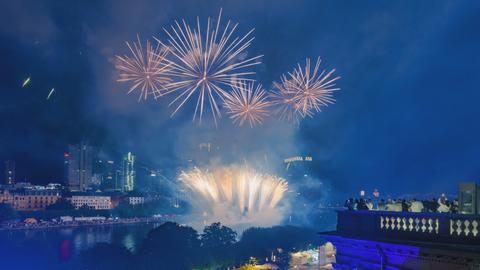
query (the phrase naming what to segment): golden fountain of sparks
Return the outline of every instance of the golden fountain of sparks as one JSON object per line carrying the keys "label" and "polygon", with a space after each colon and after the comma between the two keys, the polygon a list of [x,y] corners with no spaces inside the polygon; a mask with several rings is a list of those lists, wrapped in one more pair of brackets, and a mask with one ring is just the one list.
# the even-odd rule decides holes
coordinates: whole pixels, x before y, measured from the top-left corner
{"label": "golden fountain of sparks", "polygon": [[283,178],[273,175],[265,174],[261,174],[248,167],[232,166],[228,166],[215,169],[211,171],[195,168],[190,171],[181,173],[179,179],[211,206],[212,210],[217,205],[221,205],[235,210],[240,215],[260,213],[269,209],[275,208],[282,199],[288,188],[288,183]]}
{"label": "golden fountain of sparks", "polygon": [[147,99],[149,95],[153,95],[156,98],[160,97],[166,89],[167,85],[172,81],[168,75],[170,68],[169,64],[166,60],[168,50],[160,44],[154,47],[147,39],[145,50],[142,48],[142,44],[139,37],[137,35],[137,42],[132,43],[126,42],[126,44],[130,51],[131,55],[117,56],[115,66],[119,73],[119,77],[118,82],[127,82],[131,83],[130,89],[127,93],[129,94],[138,89],[140,92],[139,101]]}

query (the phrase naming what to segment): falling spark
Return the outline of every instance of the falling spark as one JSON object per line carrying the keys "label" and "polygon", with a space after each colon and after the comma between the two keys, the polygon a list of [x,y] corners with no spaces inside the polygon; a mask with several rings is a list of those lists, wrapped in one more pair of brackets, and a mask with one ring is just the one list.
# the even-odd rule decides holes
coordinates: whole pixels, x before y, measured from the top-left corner
{"label": "falling spark", "polygon": [[222,102],[227,94],[225,87],[232,87],[235,81],[240,80],[252,81],[248,77],[255,73],[247,68],[259,64],[261,56],[246,58],[246,50],[254,39],[252,35],[253,29],[242,37],[235,37],[234,33],[238,25],[228,21],[225,26],[221,28],[221,18],[222,10],[220,10],[216,25],[208,18],[206,27],[202,32],[198,16],[196,28],[189,26],[183,19],[181,23],[175,21],[175,25],[171,26],[171,30],[164,29],[168,37],[168,46],[157,39],[159,43],[170,48],[174,60],[170,62],[172,66],[172,73],[176,80],[170,84],[167,93],[176,92],[176,96],[170,104],[177,106],[171,115],[175,115],[190,98],[197,97],[193,120],[197,119],[201,122],[207,101],[215,123],[217,125],[217,118],[221,117],[220,109],[216,99],[220,98]]}
{"label": "falling spark", "polygon": [[54,93],[55,89],[56,88],[52,88],[49,93],[46,99],[49,100],[52,94]]}
{"label": "falling spark", "polygon": [[31,77],[29,77],[25,79],[22,84],[22,88],[26,87],[30,82],[31,81]]}
{"label": "falling spark", "polygon": [[260,84],[255,87],[253,82],[248,83],[246,82],[239,82],[234,84],[233,89],[224,99],[225,106],[228,110],[231,119],[240,126],[242,126],[246,122],[250,123],[250,128],[257,124],[261,124],[263,120],[269,113],[267,108],[271,105],[267,98],[267,94]]}
{"label": "falling spark", "polygon": [[279,204],[288,188],[288,184],[283,178],[267,174],[261,174],[247,167],[228,166],[215,169],[213,171],[203,170],[196,168],[190,171],[181,173],[179,179],[202,198],[212,209],[219,205],[225,206],[231,209],[237,209],[237,213],[241,215],[259,213],[267,209],[273,209]]}
{"label": "falling spark", "polygon": [[332,69],[328,73],[324,70],[320,72],[321,60],[319,56],[312,72],[310,59],[306,58],[306,63],[303,70],[299,63],[298,66],[292,73],[289,73],[290,77],[290,86],[295,93],[296,93],[294,99],[296,103],[299,107],[304,117],[309,115],[309,112],[315,111],[316,112],[320,112],[322,106],[327,106],[335,103],[335,99],[333,97],[333,92],[341,89],[335,87],[335,81],[341,78],[339,76],[331,78],[336,69]]}
{"label": "falling spark", "polygon": [[125,82],[132,83],[127,93],[129,94],[138,89],[140,92],[139,101],[147,99],[149,95],[153,95],[156,98],[160,97],[166,89],[166,85],[171,82],[171,80],[168,75],[170,68],[166,58],[168,50],[160,44],[154,47],[147,39],[145,50],[142,48],[142,44],[139,37],[137,35],[137,42],[130,43],[126,41],[126,44],[130,51],[131,55],[117,56],[115,66],[119,73],[119,77],[118,82]]}

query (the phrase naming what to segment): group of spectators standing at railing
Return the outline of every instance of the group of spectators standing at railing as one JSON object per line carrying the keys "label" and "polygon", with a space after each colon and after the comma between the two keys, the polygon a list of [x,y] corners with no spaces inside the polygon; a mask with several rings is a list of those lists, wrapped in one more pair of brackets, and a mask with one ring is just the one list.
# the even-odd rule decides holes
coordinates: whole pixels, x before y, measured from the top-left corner
{"label": "group of spectators standing at railing", "polygon": [[384,199],[374,198],[376,199],[364,198],[356,199],[350,198],[346,201],[344,206],[349,210],[393,211],[396,212],[421,212],[454,213],[458,213],[459,204],[457,198],[450,202],[448,199],[443,193],[442,196],[438,198],[434,198],[430,200],[402,199]]}

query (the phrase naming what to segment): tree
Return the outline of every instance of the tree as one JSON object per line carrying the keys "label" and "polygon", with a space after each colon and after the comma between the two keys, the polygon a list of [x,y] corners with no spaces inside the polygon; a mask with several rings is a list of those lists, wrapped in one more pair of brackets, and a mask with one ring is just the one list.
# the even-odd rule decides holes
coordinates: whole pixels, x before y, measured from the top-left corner
{"label": "tree", "polygon": [[53,204],[49,205],[46,208],[46,210],[74,210],[74,206],[71,203],[71,202],[63,198],[62,198],[58,200]]}
{"label": "tree", "polygon": [[18,217],[17,213],[16,212],[11,206],[10,204],[2,203],[0,203],[0,222],[2,222],[14,219]]}
{"label": "tree", "polygon": [[237,235],[235,231],[228,227],[224,226],[217,222],[205,227],[201,236],[201,240],[202,246],[205,250],[208,255],[210,263],[217,264],[223,265],[232,263],[234,254],[233,250]]}
{"label": "tree", "polygon": [[176,270],[191,269],[195,266],[203,264],[202,256],[197,232],[193,228],[181,225],[171,222],[166,222],[157,228],[151,231],[140,247],[138,254],[139,264],[145,269],[167,269]]}
{"label": "tree", "polygon": [[271,253],[271,252],[280,248],[287,252],[298,250],[306,249],[313,246],[317,246],[320,241],[315,230],[311,229],[292,226],[277,226],[270,228],[250,228],[244,231],[241,239],[238,243],[238,252],[239,260],[245,260],[251,256],[256,256],[261,258],[268,257]]}

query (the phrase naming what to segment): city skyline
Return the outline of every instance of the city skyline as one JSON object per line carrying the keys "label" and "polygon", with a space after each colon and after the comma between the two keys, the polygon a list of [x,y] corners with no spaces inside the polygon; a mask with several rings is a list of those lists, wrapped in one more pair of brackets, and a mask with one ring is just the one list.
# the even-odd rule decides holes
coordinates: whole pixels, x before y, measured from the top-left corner
{"label": "city skyline", "polygon": [[[228,156],[226,163],[241,162],[241,158],[254,159],[257,149],[283,157],[310,152],[314,156],[312,177],[331,184],[339,192],[351,194],[361,189],[390,189],[399,193],[453,190],[458,181],[476,181],[480,174],[476,161],[480,146],[474,139],[480,135],[480,130],[471,118],[480,112],[474,103],[479,94],[474,90],[478,82],[478,55],[472,52],[479,40],[476,35],[465,35],[478,25],[475,13],[479,8],[477,3],[443,1],[374,3],[312,2],[292,6],[286,1],[279,1],[275,6],[252,1],[241,5],[230,2],[214,1],[200,8],[188,1],[181,3],[164,2],[161,9],[155,1],[145,1],[136,12],[130,12],[123,4],[78,3],[71,10],[62,4],[29,4],[18,10],[13,3],[6,3],[0,37],[4,42],[0,52],[6,68],[0,86],[2,93],[0,121],[8,128],[0,136],[1,141],[8,142],[0,151],[0,160],[15,160],[18,180],[62,179],[63,154],[66,145],[80,143],[84,138],[113,156],[120,156],[130,151],[137,154],[140,162],[158,168],[176,168],[181,162],[180,154],[201,142],[217,140]],[[245,33],[255,26],[255,41],[249,49],[249,55],[265,54],[261,66],[257,69],[258,81],[268,89],[272,88],[271,82],[279,79],[280,75],[305,59],[321,56],[328,70],[335,67],[343,90],[335,94],[338,103],[312,118],[304,119],[298,128],[291,128],[273,120],[255,129],[232,127],[224,116],[217,130],[205,123],[201,126],[191,123],[192,108],[170,120],[167,103],[151,101],[139,103],[133,97],[124,95],[125,89],[117,83],[113,60],[115,55],[125,52],[124,41],[158,36],[162,39],[161,28],[181,16],[187,18],[216,16],[221,7],[225,16],[239,23],[239,33]],[[24,18],[9,28],[13,18]],[[198,141],[192,140],[192,133],[198,133]],[[233,152],[242,153],[237,157],[231,157]],[[257,137],[259,142],[247,139]],[[240,147],[230,145],[232,141]]]}
{"label": "city skyline", "polygon": [[404,269],[467,270],[480,269],[480,134],[479,116],[480,54],[480,1],[424,0],[306,0],[302,1],[216,0],[113,0],[93,1],[19,0],[0,2],[0,264],[2,269],[164,269],[173,270],[210,269],[250,270],[257,269]]}

